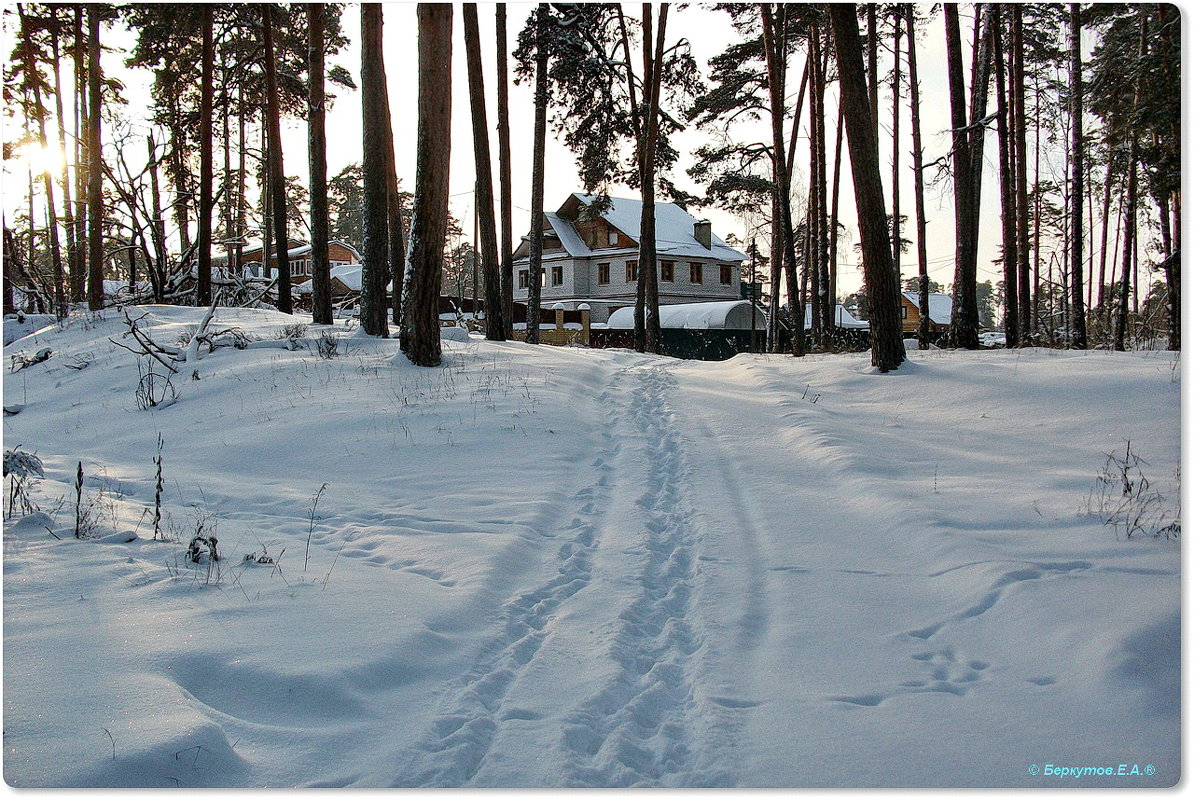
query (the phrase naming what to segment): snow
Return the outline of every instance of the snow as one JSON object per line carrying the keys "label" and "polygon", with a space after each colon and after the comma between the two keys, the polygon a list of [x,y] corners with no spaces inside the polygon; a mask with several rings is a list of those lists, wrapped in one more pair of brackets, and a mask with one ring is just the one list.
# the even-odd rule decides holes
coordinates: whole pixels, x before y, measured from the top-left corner
{"label": "snow", "polygon": [[[743,300],[679,304],[660,305],[660,324],[662,328],[677,329],[727,329],[750,330],[752,326],[751,302]],[[624,307],[613,312],[608,319],[608,327],[616,329],[634,329],[634,307]],[[766,312],[757,308],[753,317],[754,327],[759,330],[766,330]]]}
{"label": "snow", "polygon": [[[1170,787],[1180,779],[1180,545],[1151,537],[1124,539],[1085,510],[1106,453],[1132,447],[1168,508],[1178,503],[1180,372],[1172,354],[1017,350],[912,352],[900,370],[880,376],[863,353],[803,358],[753,353],[713,364],[614,351],[447,340],[441,368],[413,368],[395,342],[310,324],[298,350],[218,348],[174,380],[180,399],[169,408],[138,409],[136,358],[111,343],[124,327],[117,312],[46,328],[4,349],[56,354],[6,380],[4,442],[41,458],[46,476],[28,489],[40,512],[4,522],[4,775],[12,787],[507,786]],[[303,319],[268,311],[218,308],[211,325],[266,338]],[[144,330],[173,346],[198,326],[206,310],[145,306]],[[1030,766],[1106,766],[1154,765],[1153,775],[1060,777],[1030,774]],[[74,540],[74,482],[81,461],[96,539]],[[194,566],[183,555],[197,527],[218,537],[222,561]],[[161,435],[165,542],[152,539],[157,435]],[[315,344],[324,332],[340,340],[339,357],[321,359]]]}
{"label": "snow", "polygon": [[[747,259],[746,255],[730,247],[714,233],[711,238],[711,248],[706,248],[694,238],[694,224],[698,220],[675,203],[657,202],[655,206],[656,234],[656,246],[660,258],[678,257],[711,258],[727,261],[738,262]],[[641,230],[642,201],[637,199],[611,198],[611,206],[601,215],[611,224],[636,242],[640,240]],[[593,203],[598,197],[579,193],[574,193],[579,200],[587,205]],[[572,256],[587,255],[582,253],[573,253],[569,250]],[[557,221],[551,223],[558,232]],[[568,248],[568,242],[561,242]]]}

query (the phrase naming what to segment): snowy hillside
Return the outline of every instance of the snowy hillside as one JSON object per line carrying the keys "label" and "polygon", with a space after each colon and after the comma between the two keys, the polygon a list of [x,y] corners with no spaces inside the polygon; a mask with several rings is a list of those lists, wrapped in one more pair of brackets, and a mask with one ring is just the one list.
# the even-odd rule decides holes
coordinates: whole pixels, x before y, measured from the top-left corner
{"label": "snowy hillside", "polygon": [[[4,533],[4,779],[15,787],[110,786],[1172,786],[1180,777],[1180,544],[1142,531],[1129,538],[1091,514],[1091,495],[1111,453],[1140,455],[1155,521],[1179,513],[1180,372],[1171,353],[915,352],[897,373],[877,375],[864,354],[823,357],[740,356],[726,363],[687,362],[630,353],[449,341],[442,369],[413,368],[389,341],[334,328],[337,354],[320,357],[320,327],[290,332],[298,347],[220,348],[179,372],[173,405],[139,409],[137,357],[111,343],[127,329],[117,312],[21,338],[4,348],[4,446],[39,456],[45,476],[25,484],[34,513],[6,518]],[[145,306],[142,327],[161,344],[186,341],[204,310]],[[300,319],[261,311],[219,309],[215,324],[263,341]],[[216,535],[220,561],[192,564],[185,553],[194,534]],[[75,540],[76,473],[82,467],[86,540]],[[164,542],[153,540],[159,434]],[[12,355],[46,349],[49,360],[9,373]],[[1059,767],[1093,769],[1062,778]]]}

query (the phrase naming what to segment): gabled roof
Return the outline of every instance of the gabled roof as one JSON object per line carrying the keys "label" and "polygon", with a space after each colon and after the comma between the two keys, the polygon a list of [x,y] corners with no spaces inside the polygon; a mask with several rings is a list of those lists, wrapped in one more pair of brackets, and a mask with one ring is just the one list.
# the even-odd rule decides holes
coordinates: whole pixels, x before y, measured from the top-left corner
{"label": "gabled roof", "polygon": [[[929,317],[932,323],[942,325],[950,325],[952,314],[952,298],[949,294],[930,293],[928,297],[929,303]],[[919,307],[919,294],[912,292],[903,292],[903,296],[915,307]]]}
{"label": "gabled roof", "polygon": [[[711,235],[711,248],[706,248],[694,237],[694,225],[699,221],[675,203],[656,202],[655,207],[657,253],[660,259],[685,258],[711,258],[724,261],[740,262],[746,259],[746,255],[730,247],[719,236]],[[574,257],[591,256],[594,252],[586,246],[572,223],[567,218],[566,211],[579,203],[588,206],[597,200],[597,196],[574,192],[555,214],[546,214],[548,221],[560,237],[562,246]],[[637,244],[641,236],[642,200],[611,197],[611,206],[599,215]]]}

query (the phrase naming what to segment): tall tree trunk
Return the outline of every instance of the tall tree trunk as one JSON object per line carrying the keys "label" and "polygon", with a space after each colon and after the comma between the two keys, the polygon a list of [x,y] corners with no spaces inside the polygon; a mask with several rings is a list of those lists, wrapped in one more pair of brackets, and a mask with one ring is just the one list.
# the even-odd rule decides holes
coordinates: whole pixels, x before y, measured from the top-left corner
{"label": "tall tree trunk", "polygon": [[401,328],[402,280],[403,269],[406,259],[406,235],[403,227],[401,201],[396,165],[396,157],[391,112],[388,100],[388,78],[383,70],[382,78],[383,94],[387,99],[384,105],[386,128],[386,172],[388,235],[388,252],[392,285],[392,321],[396,330]]}
{"label": "tall tree trunk", "polygon": [[[783,139],[784,60],[780,35],[771,4],[760,4],[767,70],[772,132],[773,182],[775,196],[773,200],[773,231],[778,227],[780,250],[773,249],[773,276],[777,273],[775,265],[777,259],[786,263],[787,294],[792,326],[792,347],[794,356],[803,356],[805,351],[804,311],[800,296],[790,198],[790,184]],[[773,286],[773,295],[779,294],[777,288]]]}
{"label": "tall tree trunk", "polygon": [[891,259],[890,230],[887,225],[874,115],[867,98],[862,66],[862,49],[858,34],[856,9],[852,4],[834,4],[829,7],[840,74],[842,102],[846,110],[846,126],[862,244],[865,287],[869,299],[872,346],[872,365],[884,372],[897,369],[905,359],[900,316],[899,288],[895,280]]}
{"label": "tall tree trunk", "polygon": [[[42,175],[46,198],[46,232],[49,242],[49,253],[51,260],[53,279],[53,292],[55,313],[59,320],[64,319],[67,315],[64,281],[64,273],[58,229],[58,218],[55,200],[53,173],[47,166]],[[32,32],[22,4],[17,5],[22,37],[24,42],[26,63],[32,68],[36,61],[33,49]],[[38,115],[39,145],[43,153],[48,153],[49,149],[44,116]],[[38,81],[32,81],[34,107],[40,109],[43,105]],[[30,194],[32,206],[32,189]]]}
{"label": "tall tree trunk", "polygon": [[1096,305],[1100,310],[1104,309],[1106,299],[1105,294],[1107,276],[1106,271],[1108,250],[1107,246],[1108,232],[1111,215],[1110,211],[1113,179],[1113,162],[1108,158],[1106,167],[1103,188],[1102,218],[1101,233],[1099,274]]}
{"label": "tall tree trunk", "polygon": [[829,299],[836,321],[837,287],[837,270],[840,187],[842,152],[844,129],[844,110],[839,102],[837,115],[832,188],[832,195],[828,237],[829,255]]}
{"label": "tall tree trunk", "polygon": [[477,196],[476,213],[479,226],[482,271],[484,284],[486,340],[505,341],[505,326],[502,313],[501,277],[493,196],[492,166],[489,140],[478,15],[476,3],[465,3],[463,9],[466,53],[471,111]]}
{"label": "tall tree trunk", "polygon": [[88,129],[88,305],[90,310],[98,310],[103,308],[103,219],[104,215],[102,189],[101,110],[102,106],[101,91],[100,35],[101,9],[97,6],[90,6],[88,10],[89,31],[88,44],[88,83],[89,105]]}
{"label": "tall tree trunk", "polygon": [[1001,213],[1002,223],[1002,260],[1004,280],[1004,313],[1003,322],[1006,347],[1018,346],[1018,322],[1016,208],[1013,155],[1010,138],[1008,101],[1006,87],[1007,76],[1004,57],[1003,6],[997,3],[994,7],[994,21],[993,36],[996,67],[997,136],[999,151]]}
{"label": "tall tree trunk", "polygon": [[825,119],[825,96],[828,84],[827,76],[829,61],[828,48],[824,42],[825,32],[820,25],[813,25],[811,32],[817,44],[817,90],[810,100],[815,110],[817,180],[811,188],[816,196],[817,215],[814,219],[815,235],[815,251],[813,264],[816,277],[816,300],[822,337],[821,347],[825,346],[824,337],[833,330],[835,298],[832,293],[827,258],[830,233],[828,228],[827,143]]}
{"label": "tall tree trunk", "polygon": [[656,179],[655,160],[659,131],[659,108],[668,6],[661,4],[657,30],[652,41],[653,11],[650,3],[643,3],[643,71],[646,93],[646,116],[642,129],[644,140],[639,143],[638,151],[642,202],[639,250],[639,283],[642,288],[644,351],[659,354],[661,335],[659,315],[658,280],[659,279],[655,212],[655,185]]}
{"label": "tall tree trunk", "polygon": [[892,83],[892,202],[891,215],[893,268],[898,285],[902,287],[901,272],[902,251],[901,234],[900,209],[900,100],[901,93],[900,80],[900,59],[902,20],[898,5],[893,15],[893,60]]}
{"label": "tall tree trunk", "polygon": [[277,66],[273,42],[272,4],[262,4],[263,40],[266,82],[267,120],[269,135],[270,177],[272,204],[272,219],[278,266],[278,310],[289,315],[293,310],[289,257],[289,241],[287,233],[285,179],[281,133],[281,115],[276,73]]}
{"label": "tall tree trunk", "polygon": [[929,327],[929,287],[927,247],[927,226],[924,197],[923,158],[923,148],[921,136],[919,84],[917,57],[915,19],[915,6],[910,3],[904,5],[907,28],[911,118],[912,150],[914,181],[914,198],[917,234],[918,272],[918,303],[920,315],[918,334],[918,347],[922,350],[928,349]]}
{"label": "tall tree trunk", "polygon": [[84,33],[84,5],[75,4],[73,62],[75,81],[74,91],[75,189],[76,205],[72,215],[75,231],[76,251],[70,265],[70,297],[72,302],[79,303],[85,299],[86,291],[87,255],[84,244],[87,239],[87,191],[89,184],[87,173],[89,161],[86,146],[89,127],[87,111],[87,91],[88,71],[86,67],[87,39]]}
{"label": "tall tree trunk", "polygon": [[510,339],[513,334],[513,263],[512,180],[508,85],[508,64],[506,18],[506,2],[496,3],[497,99],[498,103],[497,120],[501,230],[501,280],[502,319],[505,326],[505,336]]}
{"label": "tall tree trunk", "polygon": [[231,79],[229,73],[227,50],[222,50],[221,55],[221,113],[222,121],[223,185],[221,203],[223,222],[223,249],[225,256],[225,268],[228,276],[235,276],[234,241],[236,195],[232,170],[231,121],[233,106],[230,91]]}
{"label": "tall tree trunk", "polygon": [[528,294],[526,316],[526,343],[539,344],[539,325],[541,298],[541,281],[543,238],[546,125],[548,96],[547,85],[548,55],[546,44],[547,4],[541,2],[538,6],[536,23],[537,35],[534,99],[535,104],[531,202],[531,238],[528,257]]}
{"label": "tall tree trunk", "polygon": [[307,56],[308,68],[308,151],[310,191],[312,283],[312,318],[314,323],[328,325],[333,323],[328,243],[329,235],[325,115],[325,78],[324,47],[326,6],[322,3],[308,3],[306,9],[308,28]]}
{"label": "tall tree trunk", "polygon": [[1083,94],[1081,48],[1081,23],[1079,3],[1070,3],[1071,48],[1070,53],[1072,120],[1072,201],[1071,224],[1071,310],[1073,322],[1073,347],[1084,350],[1087,346],[1086,318],[1083,303],[1083,195],[1085,179],[1085,147],[1083,133]]}
{"label": "tall tree trunk", "polygon": [[[821,195],[819,189],[825,185],[818,156],[821,149],[819,140],[824,128],[818,126],[818,98],[823,96],[824,81],[820,68],[820,44],[815,23],[810,23],[808,31],[810,74],[810,96],[808,125],[809,139],[809,182],[805,223],[804,252],[805,280],[809,290],[810,331],[814,349],[823,349],[826,331],[822,324],[819,246],[818,236],[821,230],[818,220],[824,217],[820,204]],[[803,318],[803,303],[798,317]]]}
{"label": "tall tree trunk", "polygon": [[1016,257],[1018,261],[1017,291],[1019,295],[1017,305],[1019,314],[1018,333],[1018,343],[1022,346],[1031,344],[1036,329],[1029,264],[1027,163],[1025,89],[1023,51],[1022,7],[1018,4],[1010,4],[1012,26],[1011,67],[1012,72],[1011,97],[1014,124],[1011,132],[1014,142],[1016,184],[1015,188],[1017,237]]}
{"label": "tall tree trunk", "polygon": [[212,184],[214,179],[212,135],[212,122],[214,87],[214,14],[212,4],[203,4],[201,12],[202,18],[202,65],[199,131],[200,147],[200,194],[198,214],[198,255],[196,295],[197,305],[206,307],[211,304],[211,262],[213,199]]}
{"label": "tall tree trunk", "polygon": [[[1114,350],[1125,351],[1129,296],[1133,283],[1133,260],[1136,248],[1139,140],[1135,127],[1129,132],[1129,149],[1127,170],[1126,198],[1123,211],[1124,243],[1121,272],[1121,289],[1115,331]],[[1143,9],[1139,14],[1139,57],[1141,62],[1147,50],[1147,18]],[[1137,74],[1132,105],[1132,118],[1135,118],[1141,99],[1141,77]]]}
{"label": "tall tree trunk", "polygon": [[974,239],[975,230],[972,224],[974,199],[971,138],[967,130],[966,101],[962,70],[961,45],[957,4],[948,3],[944,5],[952,128],[956,242],[954,296],[951,325],[951,338],[955,346],[970,349],[978,348],[976,281],[977,243]]}
{"label": "tall tree trunk", "polygon": [[[58,134],[58,147],[63,170],[60,180],[63,192],[63,226],[65,231],[67,247],[66,268],[72,272],[79,255],[79,244],[76,238],[75,209],[72,200],[69,161],[67,154],[66,122],[64,115],[63,90],[60,65],[60,36],[54,36],[52,40],[53,44],[53,67],[55,106]],[[65,314],[67,299],[69,295],[66,285],[67,276],[63,276],[58,282],[62,287],[63,296],[60,307]],[[54,20],[58,22],[57,11],[54,11]]]}
{"label": "tall tree trunk", "polygon": [[150,181],[151,219],[151,237],[154,249],[154,259],[155,265],[150,271],[155,303],[165,302],[164,283],[167,257],[165,225],[162,207],[158,171],[159,160],[155,141],[152,133],[147,136],[148,154],[148,169]]}
{"label": "tall tree trunk", "polygon": [[867,3],[866,8],[867,34],[867,77],[869,101],[872,112],[873,131],[876,141],[878,140],[879,127],[878,118],[879,85],[878,70],[878,27],[877,14],[878,6],[874,3]]}
{"label": "tall tree trunk", "polygon": [[234,243],[234,256],[233,263],[237,276],[241,273],[243,266],[243,252],[247,218],[246,186],[247,182],[246,165],[246,118],[249,111],[245,101],[245,91],[243,83],[239,90],[238,117],[238,159],[236,203],[236,227]]}
{"label": "tall tree trunk", "polygon": [[415,197],[402,309],[401,349],[413,363],[420,366],[435,366],[441,362],[441,348],[438,311],[444,249],[447,231],[451,129],[451,88],[452,6],[445,4],[420,3],[418,7],[418,123]]}
{"label": "tall tree trunk", "polygon": [[[361,6],[361,70],[363,153],[362,167],[364,186],[364,238],[360,321],[365,334],[382,337],[388,336],[385,287],[390,270],[388,247],[388,214],[386,174],[386,110],[388,103],[385,89],[383,51],[383,3],[366,3]],[[420,27],[420,47],[423,43],[423,35]]]}

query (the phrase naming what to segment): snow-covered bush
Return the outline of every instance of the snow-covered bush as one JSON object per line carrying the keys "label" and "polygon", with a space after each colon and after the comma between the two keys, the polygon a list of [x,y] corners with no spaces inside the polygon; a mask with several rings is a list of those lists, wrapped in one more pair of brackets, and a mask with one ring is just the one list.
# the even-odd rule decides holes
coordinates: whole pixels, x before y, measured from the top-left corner
{"label": "snow-covered bush", "polygon": [[36,507],[29,498],[28,491],[33,481],[44,478],[44,469],[42,461],[34,454],[17,449],[5,449],[3,459],[3,475],[10,483],[8,495],[7,515],[11,518],[15,514],[25,515],[36,511]]}

